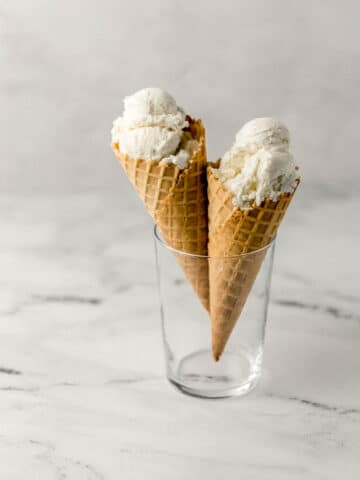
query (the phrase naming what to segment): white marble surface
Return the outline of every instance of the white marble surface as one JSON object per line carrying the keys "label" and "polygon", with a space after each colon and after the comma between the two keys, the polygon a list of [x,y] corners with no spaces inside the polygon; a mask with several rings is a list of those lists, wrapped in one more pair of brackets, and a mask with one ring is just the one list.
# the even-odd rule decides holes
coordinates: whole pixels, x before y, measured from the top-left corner
{"label": "white marble surface", "polygon": [[65,196],[0,196],[0,438],[1,478],[8,480],[34,479],[38,480],[197,479],[309,479],[324,480],[353,479],[359,477],[360,419],[360,324],[358,280],[359,262],[358,250],[360,229],[357,223],[360,197],[307,197],[305,185],[283,226],[278,244],[266,342],[265,373],[259,388],[246,398],[221,401],[203,401],[181,395],[165,382],[155,284],[150,223],[134,195],[128,199],[116,194],[97,194]]}
{"label": "white marble surface", "polygon": [[306,178],[318,184],[338,184],[341,189],[356,185],[353,174],[359,173],[358,148],[360,108],[359,95],[360,73],[360,2],[356,0],[270,0],[220,0],[185,1],[181,0],[0,0],[0,191],[76,192],[91,189],[118,189],[119,181],[116,163],[109,147],[111,122],[121,112],[123,96],[145,86],[156,85],[169,90],[190,114],[203,118],[207,131],[207,144],[210,160],[216,159],[232,144],[235,133],[245,121],[258,116],[274,116],[285,122],[292,132],[293,151]]}

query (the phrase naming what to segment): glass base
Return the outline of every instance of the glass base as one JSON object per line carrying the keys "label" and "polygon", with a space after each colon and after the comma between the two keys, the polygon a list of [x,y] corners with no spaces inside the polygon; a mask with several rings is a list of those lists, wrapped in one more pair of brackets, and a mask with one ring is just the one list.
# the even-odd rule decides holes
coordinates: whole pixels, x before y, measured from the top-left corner
{"label": "glass base", "polygon": [[214,399],[245,395],[255,388],[261,374],[262,351],[255,358],[244,349],[237,349],[236,353],[225,351],[218,362],[213,361],[211,350],[200,350],[192,353],[186,356],[180,361],[175,375],[168,374],[169,381],[181,391],[186,394],[202,398]]}

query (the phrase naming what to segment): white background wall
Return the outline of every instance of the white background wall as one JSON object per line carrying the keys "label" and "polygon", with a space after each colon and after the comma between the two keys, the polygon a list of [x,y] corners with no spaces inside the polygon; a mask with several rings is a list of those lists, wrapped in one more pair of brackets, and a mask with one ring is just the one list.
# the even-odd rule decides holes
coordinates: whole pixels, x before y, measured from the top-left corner
{"label": "white background wall", "polygon": [[122,97],[144,86],[160,86],[168,90],[190,114],[202,117],[207,128],[209,158],[214,159],[229,147],[238,128],[247,120],[256,116],[271,115],[283,120],[291,128],[294,153],[302,169],[303,183],[339,192],[357,186],[356,179],[360,172],[358,146],[359,141],[360,29],[360,2],[356,0],[251,0],[244,1],[128,0],[0,0],[0,192],[111,190],[128,187],[109,147],[109,133],[112,121],[122,110]]}

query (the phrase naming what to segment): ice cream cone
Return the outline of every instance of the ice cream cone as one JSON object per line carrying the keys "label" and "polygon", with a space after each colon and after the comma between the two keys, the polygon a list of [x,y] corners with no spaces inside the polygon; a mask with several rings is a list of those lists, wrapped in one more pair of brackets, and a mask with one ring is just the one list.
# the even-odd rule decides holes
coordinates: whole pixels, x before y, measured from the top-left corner
{"label": "ice cream cone", "polygon": [[[201,121],[187,117],[190,126],[185,129],[193,140],[197,141],[198,145],[192,154],[187,168],[182,170],[172,163],[163,163],[151,160],[133,159],[121,152],[121,146],[117,143],[113,143],[113,149],[122,166],[160,231],[164,239],[172,248],[193,254],[202,255],[207,255],[208,230],[207,225],[206,163],[205,131]],[[208,266],[207,261],[189,256],[176,255],[180,264],[204,307],[208,310],[209,306]]]}
{"label": "ice cream cone", "polygon": [[[254,204],[252,209],[242,210],[233,204],[233,195],[214,174],[210,166],[207,170],[208,185],[209,216],[209,242],[208,246],[209,262],[210,305],[213,358],[218,361],[222,353],[249,294],[266,253],[266,250],[258,250],[269,244],[275,236],[278,228],[290,203],[294,193],[283,193],[276,202],[265,200],[259,207]],[[238,255],[253,252],[253,254],[242,257]]]}

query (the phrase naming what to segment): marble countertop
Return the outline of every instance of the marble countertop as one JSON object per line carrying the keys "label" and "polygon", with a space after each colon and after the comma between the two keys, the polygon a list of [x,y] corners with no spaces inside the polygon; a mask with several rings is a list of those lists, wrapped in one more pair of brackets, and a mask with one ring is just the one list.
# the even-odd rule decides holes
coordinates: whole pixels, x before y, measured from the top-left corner
{"label": "marble countertop", "polygon": [[36,480],[199,479],[354,479],[360,475],[360,358],[359,233],[360,197],[343,197],[324,193],[320,198],[306,196],[303,189],[285,221],[278,239],[265,350],[265,371],[258,389],[245,398],[217,401],[198,400],[181,395],[165,381],[155,280],[151,224],[135,196],[125,203],[120,194],[0,196],[0,401],[1,415],[0,430],[1,478],[8,480],[32,479]]}

